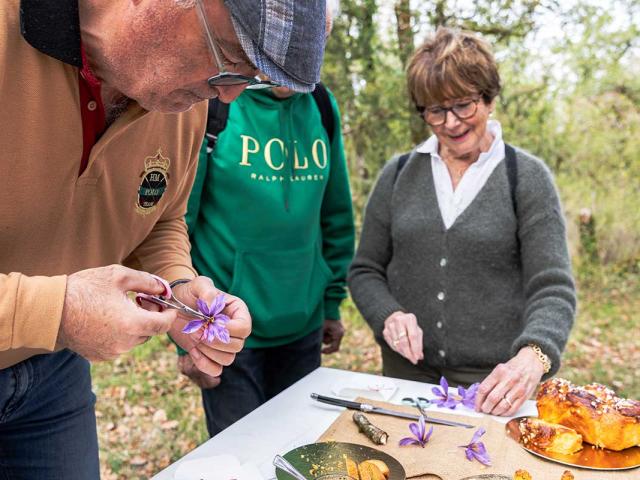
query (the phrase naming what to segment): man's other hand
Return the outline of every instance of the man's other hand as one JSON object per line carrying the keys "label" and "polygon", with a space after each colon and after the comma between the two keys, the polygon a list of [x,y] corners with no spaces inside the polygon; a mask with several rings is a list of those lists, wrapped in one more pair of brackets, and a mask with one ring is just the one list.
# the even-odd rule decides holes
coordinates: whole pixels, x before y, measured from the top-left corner
{"label": "man's other hand", "polygon": [[[183,349],[188,352],[195,367],[205,374],[212,377],[218,377],[222,372],[223,367],[231,364],[235,358],[235,354],[243,348],[245,340],[251,332],[251,318],[246,304],[239,298],[225,293],[226,305],[222,312],[227,315],[230,319],[226,326],[230,336],[230,343],[223,343],[217,338],[211,343],[201,340],[202,329],[190,334],[183,333],[182,328],[194,318],[180,315],[169,330],[170,337]],[[197,309],[196,300],[200,299],[210,305],[217,296],[223,293],[215,287],[212,280],[207,277],[200,276],[189,282],[178,285],[173,290],[174,297],[192,308]]]}

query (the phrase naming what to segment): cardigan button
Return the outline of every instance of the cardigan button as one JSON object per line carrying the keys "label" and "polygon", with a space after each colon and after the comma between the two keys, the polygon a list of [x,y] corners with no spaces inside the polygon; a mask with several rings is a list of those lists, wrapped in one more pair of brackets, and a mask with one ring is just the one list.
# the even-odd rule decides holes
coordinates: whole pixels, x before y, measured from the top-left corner
{"label": "cardigan button", "polygon": [[439,264],[441,267],[445,267],[447,264],[447,260],[444,256],[442,259],[441,257]]}
{"label": "cardigan button", "polygon": [[87,109],[90,111],[95,111],[97,108],[97,102],[92,100],[87,103]]}
{"label": "cardigan button", "polygon": [[443,322],[439,321],[436,324],[437,328],[440,329],[441,329],[443,324],[441,323]]}
{"label": "cardigan button", "polygon": [[445,295],[444,292],[439,292],[437,295],[437,299],[441,301],[442,301],[445,299]]}
{"label": "cardigan button", "polygon": [[440,356],[441,357],[445,357],[446,355],[445,351],[443,350],[439,350],[438,353]]}

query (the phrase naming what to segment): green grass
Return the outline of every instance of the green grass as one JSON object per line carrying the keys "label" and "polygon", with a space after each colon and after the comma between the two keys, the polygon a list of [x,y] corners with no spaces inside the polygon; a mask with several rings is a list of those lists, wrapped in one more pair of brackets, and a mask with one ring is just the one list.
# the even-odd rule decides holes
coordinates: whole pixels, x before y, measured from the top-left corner
{"label": "green grass", "polygon": [[[97,408],[103,480],[148,478],[185,454],[207,439],[199,391],[177,372],[174,347],[165,338],[157,337],[113,362],[93,365],[94,388],[98,397]],[[594,269],[581,273],[578,318],[563,357],[563,365],[558,375],[578,383],[599,382],[611,386],[625,397],[640,398],[640,322],[640,287],[637,268],[627,272],[616,272]],[[323,358],[323,365],[357,371],[379,373],[381,369],[379,352],[371,333],[351,301],[343,303],[342,312],[347,331],[340,352]]]}

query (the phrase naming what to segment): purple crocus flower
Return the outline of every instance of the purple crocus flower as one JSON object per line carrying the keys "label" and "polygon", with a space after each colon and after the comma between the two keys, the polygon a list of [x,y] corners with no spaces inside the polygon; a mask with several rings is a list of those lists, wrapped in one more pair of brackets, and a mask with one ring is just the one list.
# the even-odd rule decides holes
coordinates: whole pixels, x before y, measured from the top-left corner
{"label": "purple crocus flower", "polygon": [[487,431],[484,428],[480,427],[474,434],[471,441],[468,445],[458,446],[461,448],[465,448],[465,455],[469,461],[477,460],[481,463],[485,465],[490,466],[491,462],[489,455],[483,443],[479,441],[480,437]]}
{"label": "purple crocus flower", "polygon": [[436,387],[432,387],[432,392],[437,397],[433,402],[436,406],[443,408],[447,408],[454,409],[457,405],[458,401],[454,397],[449,394],[449,388],[448,383],[444,376],[442,376],[440,382],[440,388]]}
{"label": "purple crocus flower", "polygon": [[221,313],[226,304],[225,299],[225,294],[216,296],[210,308],[206,302],[200,299],[196,300],[198,310],[208,318],[207,320],[201,319],[193,320],[186,325],[182,331],[184,333],[193,333],[197,331],[201,328],[203,329],[200,339],[202,341],[212,342],[217,338],[224,343],[230,343],[230,336],[226,326],[227,322],[231,319],[226,315]]}
{"label": "purple crocus flower", "polygon": [[409,424],[409,428],[414,436],[415,437],[408,437],[402,438],[399,442],[399,446],[416,445],[420,445],[423,449],[428,442],[433,432],[433,425],[427,432],[424,416],[420,415],[419,419],[418,424],[414,423],[413,422]]}
{"label": "purple crocus flower", "polygon": [[475,383],[471,385],[466,389],[460,385],[458,388],[458,394],[460,398],[460,403],[467,407],[471,409],[475,409],[475,401],[478,389],[480,385],[479,383]]}

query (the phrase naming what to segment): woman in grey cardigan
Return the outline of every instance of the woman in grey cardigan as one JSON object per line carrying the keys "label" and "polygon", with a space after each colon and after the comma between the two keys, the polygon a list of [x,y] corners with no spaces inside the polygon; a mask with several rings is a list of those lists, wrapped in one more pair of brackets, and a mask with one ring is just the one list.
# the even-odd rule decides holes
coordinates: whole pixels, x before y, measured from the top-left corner
{"label": "woman in grey cardigan", "polygon": [[543,162],[522,151],[505,146],[499,122],[489,119],[501,87],[496,62],[487,44],[471,34],[443,28],[416,50],[408,68],[408,87],[418,112],[435,134],[413,150],[408,158],[391,160],[382,171],[367,204],[359,248],[350,270],[349,285],[357,306],[372,329],[381,348],[384,375],[435,383],[444,375],[454,386],[481,382],[476,400],[476,410],[497,415],[513,415],[524,401],[529,398],[542,378],[555,374],[574,319],[576,301],[561,205],[550,172]]}

